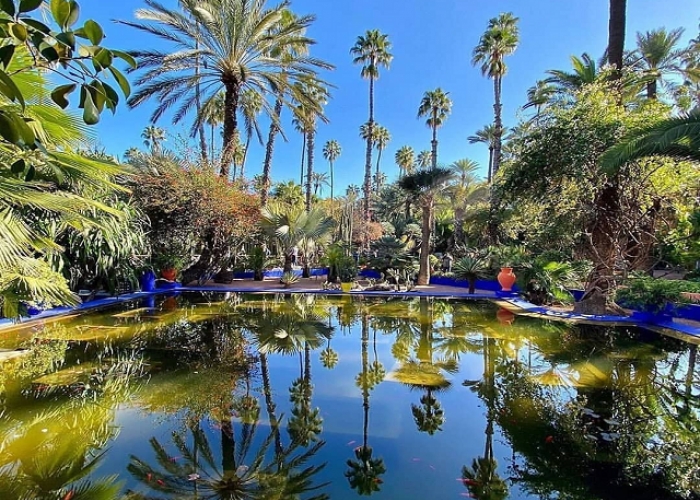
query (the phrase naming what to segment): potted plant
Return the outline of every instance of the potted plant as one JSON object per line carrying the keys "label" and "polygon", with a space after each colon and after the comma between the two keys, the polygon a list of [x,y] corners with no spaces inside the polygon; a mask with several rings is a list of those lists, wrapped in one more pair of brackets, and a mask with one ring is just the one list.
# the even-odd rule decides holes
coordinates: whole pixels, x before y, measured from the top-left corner
{"label": "potted plant", "polygon": [[256,281],[263,281],[265,268],[268,260],[264,250],[260,247],[253,247],[251,250],[246,259],[246,268],[251,270],[255,273],[253,279]]}
{"label": "potted plant", "polygon": [[338,261],[337,265],[338,271],[338,277],[341,283],[341,289],[345,294],[351,291],[353,282],[357,275],[357,267],[354,259],[350,257],[344,257]]}
{"label": "potted plant", "polygon": [[181,255],[171,252],[163,251],[165,252],[155,253],[152,257],[152,261],[154,269],[159,269],[162,278],[169,281],[175,281],[178,273],[183,267],[185,263],[185,259]]}
{"label": "potted plant", "polygon": [[455,276],[468,282],[468,293],[471,294],[475,293],[476,283],[477,279],[486,277],[488,270],[488,265],[485,259],[477,257],[462,257],[453,265],[453,271]]}

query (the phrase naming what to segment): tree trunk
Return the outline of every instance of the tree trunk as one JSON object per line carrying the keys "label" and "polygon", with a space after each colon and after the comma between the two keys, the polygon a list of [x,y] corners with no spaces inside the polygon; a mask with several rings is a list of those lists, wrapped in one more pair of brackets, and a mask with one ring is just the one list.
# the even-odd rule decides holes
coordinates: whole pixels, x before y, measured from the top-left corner
{"label": "tree trunk", "polygon": [[[199,73],[199,57],[196,58],[195,65],[195,74],[196,84],[195,89],[196,95],[195,100],[197,117],[200,121],[198,128],[198,132],[200,143],[202,161],[205,165],[208,163],[207,152],[207,147],[204,129],[204,124],[201,120],[201,107]],[[199,44],[197,40],[196,45],[196,49],[199,50]]]}
{"label": "tree trunk", "polygon": [[248,132],[247,136],[243,155],[239,177],[242,181],[244,179],[246,162],[252,134]]}
{"label": "tree trunk", "polygon": [[266,153],[264,161],[262,177],[261,206],[265,207],[267,204],[270,187],[270,172],[275,140],[279,129],[278,125],[282,110],[283,104],[283,100],[282,95],[278,95],[276,101],[274,109],[274,118],[270,125],[269,134],[266,149]]}
{"label": "tree trunk", "polygon": [[302,133],[303,137],[302,152],[301,158],[300,171],[300,186],[303,186],[304,184],[305,157],[307,146],[307,132]]}
{"label": "tree trunk", "polygon": [[621,73],[623,66],[624,46],[624,42],[626,26],[626,4],[627,0],[609,0],[609,17],[608,46],[607,53],[609,63],[617,69],[615,78],[621,78]]}
{"label": "tree trunk", "polygon": [[494,142],[492,164],[492,177],[495,177],[499,170],[501,161],[502,139],[503,130],[502,125],[501,83],[501,76],[496,76],[494,79],[494,115],[495,119],[494,123],[495,127],[494,135],[495,133]]}
{"label": "tree trunk", "polygon": [[647,83],[646,90],[647,94],[647,98],[652,99],[656,99],[657,95],[657,80],[655,79]]}
{"label": "tree trunk", "polygon": [[226,80],[225,85],[224,118],[224,126],[223,149],[221,157],[220,175],[226,179],[229,177],[229,168],[233,160],[237,145],[235,140],[237,136],[237,110],[240,91],[240,82],[233,80]]}
{"label": "tree trunk", "polygon": [[211,141],[210,148],[210,154],[212,161],[213,164],[214,160],[214,156],[215,136],[215,127],[213,123],[210,126],[210,137]]}
{"label": "tree trunk", "polygon": [[365,172],[363,188],[364,199],[363,203],[364,219],[368,224],[370,221],[370,211],[371,181],[372,159],[374,124],[374,78],[370,76],[369,99],[369,110],[368,133],[366,148],[366,155]]}
{"label": "tree trunk", "polygon": [[284,260],[283,273],[291,272],[292,270],[292,263],[291,256],[288,249],[285,248],[284,251],[285,251]]}
{"label": "tree trunk", "polygon": [[435,170],[437,166],[437,148],[438,144],[437,137],[437,127],[433,126],[432,128],[431,155],[431,166],[432,170]]}
{"label": "tree trunk", "polygon": [[276,409],[276,406],[273,400],[272,395],[269,373],[269,367],[267,361],[267,355],[263,353],[260,353],[261,373],[263,384],[263,392],[265,397],[267,414],[271,429],[274,433],[275,449],[275,454],[277,458],[283,453],[283,449],[279,429],[279,423],[275,413]]}
{"label": "tree trunk", "polygon": [[382,150],[380,147],[378,150],[378,156],[376,165],[375,182],[375,192],[378,197],[380,190],[380,184],[379,180],[380,176],[380,163],[382,155]]}
{"label": "tree trunk", "polygon": [[493,157],[493,146],[489,145],[489,161],[488,166],[487,181],[490,186],[492,179]]}
{"label": "tree trunk", "polygon": [[417,285],[425,285],[429,284],[430,276],[429,255],[430,257],[430,244],[432,224],[432,218],[433,198],[429,196],[422,204],[422,237],[420,250],[419,271],[417,281]]}
{"label": "tree trunk", "polygon": [[306,187],[306,211],[310,213],[311,209],[312,193],[311,194],[313,171],[314,150],[315,140],[315,130],[311,129],[308,133],[307,142],[307,164]]}
{"label": "tree trunk", "polygon": [[[464,242],[464,233],[463,229],[465,210],[461,207],[456,207],[454,211],[455,216],[454,219],[454,242],[455,246]],[[455,201],[458,203],[463,203],[460,201]]]}
{"label": "tree trunk", "polygon": [[330,161],[330,199],[333,200],[334,198],[334,168],[333,161]]}

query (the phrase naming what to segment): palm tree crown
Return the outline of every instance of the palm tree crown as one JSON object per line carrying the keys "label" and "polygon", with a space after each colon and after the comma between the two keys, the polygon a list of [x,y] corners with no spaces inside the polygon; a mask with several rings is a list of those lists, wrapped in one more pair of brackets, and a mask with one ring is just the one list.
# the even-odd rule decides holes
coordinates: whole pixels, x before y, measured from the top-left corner
{"label": "palm tree crown", "polygon": [[639,58],[637,64],[641,69],[644,75],[648,77],[647,88],[647,98],[656,98],[658,82],[662,82],[666,73],[683,73],[681,65],[685,51],[677,48],[678,43],[685,31],[681,28],[667,32],[665,28],[642,33],[637,33],[637,54]]}
{"label": "palm tree crown", "polygon": [[[330,64],[289,49],[293,47],[308,47],[315,42],[304,34],[306,29],[314,20],[313,16],[298,17],[279,30],[279,25],[286,8],[286,3],[267,9],[264,0],[180,0],[181,12],[169,9],[154,0],[145,0],[147,8],[136,10],[137,22],[119,21],[124,24],[153,35],[176,46],[178,50],[173,53],[153,49],[134,52],[140,68],[146,71],[135,81],[139,88],[129,100],[130,107],[137,107],[153,97],[159,102],[151,116],[154,123],[172,106],[179,104],[173,118],[174,122],[180,121],[194,106],[198,97],[197,86],[201,89],[205,103],[223,89],[225,104],[223,149],[221,163],[221,174],[226,176],[236,148],[237,114],[241,93],[246,89],[251,89],[262,96],[263,105],[268,114],[273,115],[264,96],[287,88],[295,82],[316,79],[316,70],[333,68]],[[297,57],[281,57],[291,53]],[[306,95],[300,97],[306,100],[312,102]]]}
{"label": "palm tree crown", "polygon": [[452,105],[448,92],[444,92],[440,87],[432,91],[427,91],[424,95],[419,106],[417,118],[426,117],[426,125],[431,128],[433,133],[432,142],[432,150],[431,157],[433,169],[437,167],[437,129],[441,127],[449,115]]}
{"label": "palm tree crown", "polygon": [[335,140],[328,140],[324,146],[323,151],[324,158],[329,162],[330,185],[331,195],[331,201],[334,197],[334,163],[340,155],[342,151],[340,144]]}
{"label": "palm tree crown", "polygon": [[411,173],[415,165],[415,156],[413,148],[409,146],[402,146],[395,154],[395,162],[401,171],[402,175],[406,175]]}

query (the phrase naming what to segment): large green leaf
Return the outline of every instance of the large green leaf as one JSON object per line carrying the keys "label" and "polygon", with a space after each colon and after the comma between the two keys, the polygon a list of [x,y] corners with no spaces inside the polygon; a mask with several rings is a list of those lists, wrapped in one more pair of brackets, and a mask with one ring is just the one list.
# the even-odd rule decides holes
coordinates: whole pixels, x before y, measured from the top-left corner
{"label": "large green leaf", "polygon": [[21,0],[19,6],[19,12],[22,13],[30,12],[37,9],[43,2],[45,0]]}
{"label": "large green leaf", "polygon": [[76,86],[75,84],[67,84],[55,88],[51,94],[52,100],[64,110],[69,104],[66,96],[75,90]]}
{"label": "large green leaf", "polygon": [[83,86],[85,91],[80,94],[83,100],[81,104],[83,108],[83,119],[87,125],[93,125],[99,122],[99,111],[94,102],[92,96],[91,92]]}
{"label": "large green leaf", "polygon": [[87,37],[93,45],[99,45],[104,37],[104,32],[99,24],[92,20],[89,20],[84,23],[83,31]]}

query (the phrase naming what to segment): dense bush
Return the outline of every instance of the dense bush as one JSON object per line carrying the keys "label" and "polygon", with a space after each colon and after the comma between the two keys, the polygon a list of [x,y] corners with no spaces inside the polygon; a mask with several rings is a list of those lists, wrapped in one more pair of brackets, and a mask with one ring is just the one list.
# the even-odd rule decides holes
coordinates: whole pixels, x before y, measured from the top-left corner
{"label": "dense bush", "polygon": [[646,276],[636,276],[624,283],[624,285],[617,290],[615,299],[619,304],[632,309],[656,313],[663,311],[669,303],[675,303],[684,302],[685,300],[681,294],[683,292],[691,292],[700,290],[700,284],[686,281],[674,280],[656,279]]}

